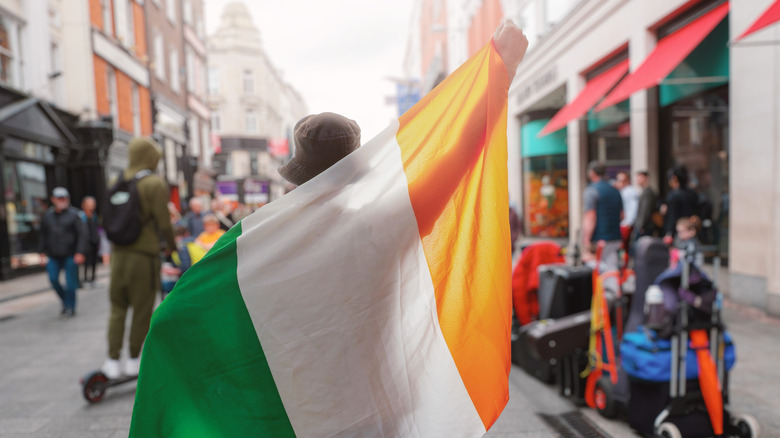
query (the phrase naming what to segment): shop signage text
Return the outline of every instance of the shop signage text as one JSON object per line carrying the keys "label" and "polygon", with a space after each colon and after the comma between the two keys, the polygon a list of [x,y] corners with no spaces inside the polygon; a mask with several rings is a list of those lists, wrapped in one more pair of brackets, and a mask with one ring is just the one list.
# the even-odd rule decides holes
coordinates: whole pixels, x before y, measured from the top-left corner
{"label": "shop signage text", "polygon": [[517,103],[522,104],[558,79],[557,65],[553,65],[528,83],[517,93]]}

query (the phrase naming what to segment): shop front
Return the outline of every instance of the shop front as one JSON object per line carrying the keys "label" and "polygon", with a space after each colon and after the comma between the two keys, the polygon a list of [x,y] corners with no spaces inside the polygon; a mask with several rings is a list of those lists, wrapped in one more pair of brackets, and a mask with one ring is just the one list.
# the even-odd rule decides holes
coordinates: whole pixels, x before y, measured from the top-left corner
{"label": "shop front", "polygon": [[523,117],[521,128],[521,150],[523,177],[523,210],[526,235],[536,237],[566,237],[569,233],[568,171],[567,156],[566,127],[542,138],[538,135],[549,121],[549,112],[530,113]]}
{"label": "shop front", "polygon": [[49,206],[49,194],[55,186],[69,186],[69,162],[80,150],[77,139],[56,111],[44,101],[17,93],[3,88],[0,92],[0,189],[3,194],[3,203],[0,209],[0,278],[6,279],[30,269],[39,268],[42,263],[38,247],[41,218]]}

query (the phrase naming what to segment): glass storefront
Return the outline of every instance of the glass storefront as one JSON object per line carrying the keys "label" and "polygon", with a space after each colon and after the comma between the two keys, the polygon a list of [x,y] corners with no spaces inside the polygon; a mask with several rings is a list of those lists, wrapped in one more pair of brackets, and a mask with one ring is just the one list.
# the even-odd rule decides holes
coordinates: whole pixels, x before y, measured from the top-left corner
{"label": "glass storefront", "polygon": [[38,241],[41,218],[48,208],[48,201],[46,179],[46,170],[45,165],[29,162],[7,159],[3,163],[4,197],[10,248],[10,254],[11,268],[15,269],[39,265]]}
{"label": "glass storefront", "polygon": [[631,164],[630,141],[629,103],[627,100],[596,113],[591,110],[588,117],[588,162],[596,160],[606,164],[608,179],[614,179],[619,171],[630,171]]}
{"label": "glass storefront", "polygon": [[[661,175],[676,165],[685,165],[690,177],[690,185],[699,195],[699,215],[702,220],[702,228],[699,237],[703,244],[717,244],[720,248],[721,256],[725,259],[728,253],[729,157],[729,112],[728,85],[674,103],[661,110],[661,128],[663,143],[670,146],[661,150]],[[661,191],[663,196],[670,190],[664,176]]]}
{"label": "glass storefront", "polygon": [[568,132],[565,128],[540,138],[536,136],[550,120],[546,118],[526,122],[521,128],[523,176],[524,217],[525,231],[527,235],[539,237],[567,237],[569,232],[568,172],[566,136]]}

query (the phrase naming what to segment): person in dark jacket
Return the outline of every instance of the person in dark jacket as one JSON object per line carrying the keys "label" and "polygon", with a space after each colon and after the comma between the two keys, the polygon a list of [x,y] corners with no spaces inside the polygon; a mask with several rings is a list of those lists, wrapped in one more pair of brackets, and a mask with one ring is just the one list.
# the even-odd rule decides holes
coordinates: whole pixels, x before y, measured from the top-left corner
{"label": "person in dark jacket", "polygon": [[655,226],[652,220],[653,213],[656,211],[657,198],[657,194],[649,185],[649,173],[643,170],[636,173],[636,183],[642,188],[637,213],[637,217],[634,229],[635,239],[644,236],[651,236],[655,230]]}
{"label": "person in dark jacket", "polygon": [[84,286],[94,287],[96,268],[100,243],[99,224],[97,215],[95,211],[96,207],[96,201],[94,197],[88,196],[83,199],[81,204],[82,210],[79,214],[82,221],[85,225],[87,233],[87,251],[85,255],[83,283]]}
{"label": "person in dark jacket", "polygon": [[697,214],[698,198],[697,194],[688,187],[688,174],[685,166],[676,166],[667,173],[667,178],[669,186],[672,190],[668,193],[662,206],[661,211],[664,216],[664,242],[668,245],[672,244],[676,235],[676,225],[678,220],[682,218],[688,218]]}
{"label": "person in dark jacket", "polygon": [[[76,292],[79,283],[78,276],[78,265],[84,263],[84,255],[87,249],[87,240],[86,229],[79,216],[79,211],[70,205],[70,196],[68,190],[63,187],[56,187],[52,192],[51,200],[52,206],[45,214],[42,220],[40,229],[39,250],[44,261],[48,257],[46,268],[53,288],[61,300],[63,305],[60,316],[63,320],[75,317],[76,299]],[[66,282],[64,286],[59,282],[60,272],[64,269]]]}
{"label": "person in dark jacket", "polygon": [[[153,173],[138,180],[136,186],[140,202],[141,232],[135,242],[127,245],[114,244],[112,252],[111,277],[109,291],[111,310],[108,325],[108,357],[101,370],[110,380],[122,376],[136,376],[139,370],[141,349],[149,329],[156,293],[161,287],[160,275],[161,267],[161,241],[166,243],[165,254],[170,254],[176,247],[168,206],[169,188],[165,180]],[[162,153],[159,145],[151,139],[141,137],[132,139],[128,146],[128,166],[123,175],[127,181],[143,170],[156,170]],[[133,308],[129,337],[129,356],[121,370],[119,361],[123,343],[127,313],[129,307]]]}

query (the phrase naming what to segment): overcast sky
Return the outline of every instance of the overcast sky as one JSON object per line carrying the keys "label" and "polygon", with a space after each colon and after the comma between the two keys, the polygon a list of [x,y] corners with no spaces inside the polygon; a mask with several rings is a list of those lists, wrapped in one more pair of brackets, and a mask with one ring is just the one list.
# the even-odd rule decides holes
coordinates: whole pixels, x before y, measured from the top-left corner
{"label": "overcast sky", "polygon": [[[265,51],[285,80],[301,93],[311,113],[333,111],[356,120],[361,127],[363,143],[371,139],[397,117],[396,107],[385,104],[386,96],[394,94],[394,84],[385,77],[400,77],[412,7],[414,0],[245,0],[261,38]],[[224,6],[235,0],[204,0],[207,32],[211,35],[218,26]]]}

